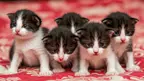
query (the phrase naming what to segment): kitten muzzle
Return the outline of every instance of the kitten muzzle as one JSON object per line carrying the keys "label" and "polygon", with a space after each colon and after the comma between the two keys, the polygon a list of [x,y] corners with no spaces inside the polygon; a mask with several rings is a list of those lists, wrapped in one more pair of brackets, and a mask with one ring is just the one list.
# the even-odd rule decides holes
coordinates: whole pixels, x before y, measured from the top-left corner
{"label": "kitten muzzle", "polygon": [[15,30],[16,34],[17,35],[22,36],[19,34],[20,30]]}
{"label": "kitten muzzle", "polygon": [[121,44],[124,44],[126,41],[125,37],[124,39],[121,39]]}
{"label": "kitten muzzle", "polygon": [[94,55],[98,55],[98,52],[94,52]]}
{"label": "kitten muzzle", "polygon": [[59,58],[58,61],[61,62],[65,59],[62,58]]}

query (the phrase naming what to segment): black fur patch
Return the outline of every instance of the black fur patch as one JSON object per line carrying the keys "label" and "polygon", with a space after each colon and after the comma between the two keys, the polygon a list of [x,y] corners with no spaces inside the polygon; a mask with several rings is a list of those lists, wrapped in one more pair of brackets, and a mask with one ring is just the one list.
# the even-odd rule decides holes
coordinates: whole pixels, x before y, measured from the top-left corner
{"label": "black fur patch", "polygon": [[11,22],[10,25],[11,29],[12,28],[17,26],[17,22],[16,22],[20,14],[21,15],[22,13],[22,17],[23,23],[22,22],[23,26],[21,27],[25,28],[30,31],[35,32],[38,30],[41,24],[41,20],[39,16],[38,18],[38,15],[37,15],[32,11],[24,9],[20,10],[19,10],[14,13],[8,13],[8,16]]}
{"label": "black fur patch", "polygon": [[132,17],[125,13],[121,12],[114,12],[110,14],[109,15],[101,21],[103,22],[103,23],[110,28],[112,28],[114,32],[113,37],[120,36],[121,28],[122,30],[122,26],[123,24],[125,29],[126,35],[127,36],[132,36],[134,34],[135,30],[135,24],[137,23],[138,19]]}
{"label": "black fur patch", "polygon": [[104,48],[105,48],[110,44],[110,40],[109,33],[105,25],[99,23],[91,22],[92,23],[88,23],[83,26],[83,27],[78,30],[77,29],[78,36],[79,34],[80,43],[86,48],[88,48],[93,47],[95,39],[95,34],[97,34],[99,42],[99,47]]}
{"label": "black fur patch", "polygon": [[81,27],[90,20],[87,18],[85,18],[76,13],[72,12],[70,12],[65,14],[61,17],[56,19],[55,20],[58,26],[61,26],[66,27],[70,29],[71,29],[72,25],[72,21],[76,30]]}
{"label": "black fur patch", "polygon": [[76,36],[68,29],[64,27],[57,27],[55,28],[48,33],[48,35],[43,38],[43,41],[46,49],[52,54],[58,53],[59,51],[60,45],[61,43],[60,42],[62,38],[63,46],[62,44],[64,51],[64,53],[68,54],[72,54],[76,48],[78,44],[77,43],[78,39],[77,41],[77,36]]}

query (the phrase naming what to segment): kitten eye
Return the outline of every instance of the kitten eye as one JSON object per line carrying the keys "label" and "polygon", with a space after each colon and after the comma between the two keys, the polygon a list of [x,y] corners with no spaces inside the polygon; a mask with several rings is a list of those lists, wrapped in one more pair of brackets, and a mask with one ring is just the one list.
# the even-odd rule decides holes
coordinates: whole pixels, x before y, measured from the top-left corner
{"label": "kitten eye", "polygon": [[12,25],[12,27],[15,27],[16,26],[16,22],[13,22]]}
{"label": "kitten eye", "polygon": [[52,54],[57,53],[57,50],[51,50],[51,52]]}
{"label": "kitten eye", "polygon": [[100,42],[99,46],[102,47],[106,46],[105,45],[104,43]]}
{"label": "kitten eye", "polygon": [[24,24],[23,27],[27,27],[27,24]]}
{"label": "kitten eye", "polygon": [[87,48],[92,46],[91,42],[90,44],[85,44],[85,45]]}
{"label": "kitten eye", "polygon": [[118,25],[118,27],[121,27],[121,25]]}
{"label": "kitten eye", "polygon": [[73,45],[70,45],[69,48],[73,48]]}
{"label": "kitten eye", "polygon": [[129,31],[129,33],[128,31],[125,33],[129,36],[133,34],[133,31]]}
{"label": "kitten eye", "polygon": [[75,25],[78,25],[77,21],[76,23],[75,21]]}
{"label": "kitten eye", "polygon": [[125,27],[128,27],[128,24],[125,24]]}
{"label": "kitten eye", "polygon": [[87,44],[84,45],[87,47],[89,47],[89,45]]}
{"label": "kitten eye", "polygon": [[68,50],[67,53],[70,54],[73,52],[70,50]]}
{"label": "kitten eye", "polygon": [[115,31],[114,33],[115,35],[119,35],[119,31]]}
{"label": "kitten eye", "polygon": [[65,24],[68,26],[69,26],[69,23]]}

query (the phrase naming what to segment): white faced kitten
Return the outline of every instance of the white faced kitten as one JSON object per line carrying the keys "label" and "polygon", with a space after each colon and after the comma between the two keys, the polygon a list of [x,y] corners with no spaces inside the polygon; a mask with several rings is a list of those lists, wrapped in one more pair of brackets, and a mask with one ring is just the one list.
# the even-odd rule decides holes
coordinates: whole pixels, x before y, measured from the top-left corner
{"label": "white faced kitten", "polygon": [[78,38],[78,37],[73,34],[68,28],[62,27],[61,26],[56,28],[55,28],[51,30],[48,34],[48,35],[43,38],[43,41],[45,45],[45,47],[49,53],[51,61],[50,63],[52,67],[54,73],[55,72],[63,72],[66,70],[64,69],[63,68],[63,67],[67,67],[72,64],[72,71],[76,71],[78,70],[78,66],[77,63],[78,63],[76,59],[78,59],[77,49],[78,43],[77,44]]}
{"label": "white faced kitten", "polygon": [[82,17],[78,14],[73,12],[70,12],[65,14],[61,17],[56,19],[55,20],[58,26],[62,26],[66,27],[70,29],[72,33],[76,34],[76,30],[83,26],[83,25],[89,21],[89,19]]}
{"label": "white faced kitten", "polygon": [[29,10],[23,9],[18,11],[14,13],[9,13],[8,16],[10,18],[11,22],[10,26],[12,30],[12,32],[15,36],[14,42],[10,50],[10,59],[11,61],[10,66],[8,70],[8,73],[17,73],[18,69],[18,68],[22,62],[27,65],[29,66],[33,66],[40,65],[40,75],[52,75],[52,71],[50,69],[49,65],[49,61],[48,54],[47,54],[43,44],[42,38],[44,37],[44,31],[46,34],[46,30],[48,33],[48,30],[43,28],[40,28],[41,23],[41,19],[33,12]]}
{"label": "white faced kitten", "polygon": [[[135,24],[137,23],[138,19],[130,17],[130,16],[125,13],[119,12],[116,12],[112,13],[102,20],[103,23],[107,26],[113,30],[112,41],[111,39],[112,45],[112,47],[117,56],[117,58],[119,58],[123,56],[125,56],[126,68],[127,70],[131,71],[135,71],[140,69],[139,66],[135,65],[134,60],[133,52],[132,47],[132,37],[135,31]],[[121,73],[121,71],[124,72],[121,67],[120,65],[119,67],[119,63],[115,63],[117,64],[116,67]]]}
{"label": "white faced kitten", "polygon": [[79,35],[79,40],[81,45],[80,46],[80,64],[79,71],[76,73],[74,74],[77,76],[83,76],[91,74],[88,72],[88,68],[91,66],[93,68],[97,69],[103,67],[107,62],[107,70],[106,74],[117,74],[117,72],[115,68],[115,58],[114,54],[115,55],[112,51],[110,43],[110,38],[108,30],[103,24],[97,23],[92,22],[92,23],[85,24],[84,27],[83,27],[78,30],[77,31],[78,37]]}

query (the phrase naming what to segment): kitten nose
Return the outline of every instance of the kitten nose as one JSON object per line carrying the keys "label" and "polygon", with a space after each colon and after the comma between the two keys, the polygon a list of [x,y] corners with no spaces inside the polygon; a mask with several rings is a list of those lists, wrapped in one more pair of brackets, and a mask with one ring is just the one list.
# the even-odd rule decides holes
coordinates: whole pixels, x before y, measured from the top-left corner
{"label": "kitten nose", "polygon": [[98,53],[98,51],[93,52],[96,53],[93,55],[97,55]]}
{"label": "kitten nose", "polygon": [[121,42],[124,43],[125,43],[126,39],[121,39]]}
{"label": "kitten nose", "polygon": [[62,60],[63,62],[63,58],[59,58],[60,63]]}
{"label": "kitten nose", "polygon": [[19,33],[20,30],[16,29],[16,33]]}

